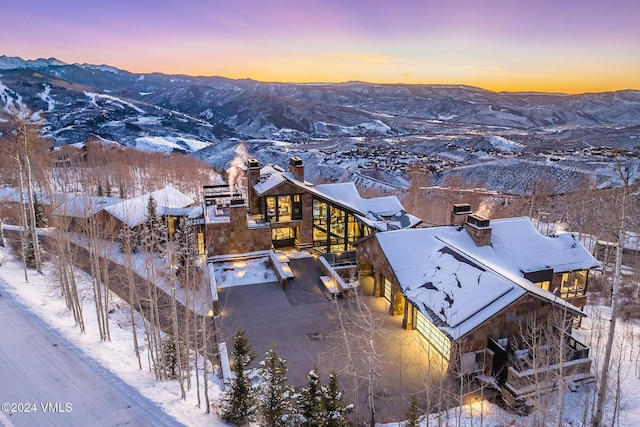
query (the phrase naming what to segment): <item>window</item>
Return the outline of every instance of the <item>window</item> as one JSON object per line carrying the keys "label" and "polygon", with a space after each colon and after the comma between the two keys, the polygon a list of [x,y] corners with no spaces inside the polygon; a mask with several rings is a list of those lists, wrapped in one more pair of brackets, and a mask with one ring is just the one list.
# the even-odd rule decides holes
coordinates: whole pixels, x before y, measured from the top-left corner
{"label": "window", "polygon": [[302,198],[300,194],[299,194],[291,196],[292,200],[291,204],[292,208],[291,219],[296,220],[302,219]]}
{"label": "window", "polygon": [[352,243],[361,238],[366,233],[371,231],[366,226],[363,230],[362,224],[357,220],[353,213],[320,200],[313,199],[313,219],[314,249],[323,252],[329,252],[336,253],[355,250]]}
{"label": "window", "polygon": [[277,221],[277,198],[275,197],[266,197],[265,202],[265,221],[269,222],[276,221]]}
{"label": "window", "polygon": [[198,251],[199,255],[204,255],[205,253],[205,248],[204,233],[200,232],[197,234],[198,246]]}
{"label": "window", "polygon": [[302,219],[302,206],[301,195],[286,195],[284,196],[269,196],[264,199],[264,219],[268,222],[280,222]]}
{"label": "window", "polygon": [[560,298],[571,298],[585,295],[586,291],[587,274],[588,270],[579,270],[562,274],[560,293]]}
{"label": "window", "polygon": [[543,282],[539,282],[535,283],[537,286],[547,291],[550,291],[550,286],[551,282],[549,281],[541,281]]}
{"label": "window", "polygon": [[278,214],[277,221],[291,221],[291,199],[288,195],[286,196],[277,196],[277,208]]}
{"label": "window", "polygon": [[285,227],[281,228],[276,228],[272,229],[272,240],[288,240],[296,238],[296,228],[292,227]]}

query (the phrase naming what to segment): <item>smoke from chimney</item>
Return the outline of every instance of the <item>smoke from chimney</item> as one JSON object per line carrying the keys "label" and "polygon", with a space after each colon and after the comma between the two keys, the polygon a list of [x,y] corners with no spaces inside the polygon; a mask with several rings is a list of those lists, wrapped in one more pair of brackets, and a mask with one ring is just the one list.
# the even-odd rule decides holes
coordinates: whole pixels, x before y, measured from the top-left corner
{"label": "smoke from chimney", "polygon": [[483,200],[480,204],[479,207],[478,211],[476,212],[477,214],[486,218],[491,218],[492,208],[492,206],[487,202]]}
{"label": "smoke from chimney", "polygon": [[226,172],[227,172],[227,178],[229,186],[230,192],[233,193],[236,183],[241,188],[241,181],[244,174],[246,161],[250,158],[246,148],[243,144],[239,144],[235,150],[235,156]]}

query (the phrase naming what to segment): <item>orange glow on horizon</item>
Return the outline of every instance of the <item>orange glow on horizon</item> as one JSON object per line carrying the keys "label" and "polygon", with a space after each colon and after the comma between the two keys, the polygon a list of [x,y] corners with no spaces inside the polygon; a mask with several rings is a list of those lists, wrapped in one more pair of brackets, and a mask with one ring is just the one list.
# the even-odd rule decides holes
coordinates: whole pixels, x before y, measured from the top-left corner
{"label": "orange glow on horizon", "polygon": [[413,70],[406,72],[397,64],[382,57],[362,56],[352,63],[350,56],[345,56],[342,61],[332,61],[280,60],[276,58],[260,61],[257,65],[244,60],[232,61],[219,67],[204,63],[190,63],[181,61],[165,64],[147,62],[128,66],[116,66],[131,72],[142,74],[156,72],[194,76],[215,76],[233,79],[249,79],[265,82],[294,83],[341,83],[349,81],[360,81],[377,84],[418,84],[467,85],[498,92],[544,92],[574,94],[593,92],[604,92],[631,89],[640,90],[640,74],[633,72],[634,68],[611,70],[598,70],[597,66],[590,67],[590,73],[583,72],[577,65],[573,70],[559,70],[553,74],[547,71],[528,74],[506,72],[499,69],[480,70],[476,72],[472,69],[468,70],[442,67],[432,71]]}

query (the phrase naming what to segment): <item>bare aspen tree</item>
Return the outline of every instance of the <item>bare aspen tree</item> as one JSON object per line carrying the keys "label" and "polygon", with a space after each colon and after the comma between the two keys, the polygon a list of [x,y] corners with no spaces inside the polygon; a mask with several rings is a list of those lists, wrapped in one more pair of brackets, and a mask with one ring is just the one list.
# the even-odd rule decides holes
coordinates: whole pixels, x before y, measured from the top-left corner
{"label": "bare aspen tree", "polygon": [[344,304],[339,304],[336,298],[336,316],[338,320],[348,362],[347,374],[352,375],[354,379],[355,410],[357,415],[358,411],[360,387],[364,387],[369,417],[369,425],[374,426],[376,417],[376,387],[381,374],[378,369],[381,360],[376,345],[376,338],[384,333],[382,326],[385,318],[378,316],[366,302],[359,289],[355,289],[348,299],[344,300]]}
{"label": "bare aspen tree", "polygon": [[[181,396],[183,400],[186,400],[186,393],[184,385],[184,381],[182,367],[181,349],[179,327],[179,323],[177,311],[176,280],[172,266],[169,266],[169,275],[168,279],[171,287],[171,298],[172,302],[171,311],[173,338],[176,356],[178,375],[178,380],[180,384]],[[172,259],[170,250],[168,259]]]}
{"label": "bare aspen tree", "polygon": [[624,166],[618,160],[617,167],[617,171],[623,183],[620,207],[619,227],[617,231],[617,236],[616,257],[611,305],[611,315],[605,352],[600,381],[598,388],[598,395],[595,407],[595,414],[592,420],[593,427],[600,427],[603,422],[604,409],[608,385],[608,379],[615,332],[619,309],[618,304],[619,292],[621,276],[622,258],[626,235],[627,221],[626,214],[628,193],[634,169],[630,165]]}

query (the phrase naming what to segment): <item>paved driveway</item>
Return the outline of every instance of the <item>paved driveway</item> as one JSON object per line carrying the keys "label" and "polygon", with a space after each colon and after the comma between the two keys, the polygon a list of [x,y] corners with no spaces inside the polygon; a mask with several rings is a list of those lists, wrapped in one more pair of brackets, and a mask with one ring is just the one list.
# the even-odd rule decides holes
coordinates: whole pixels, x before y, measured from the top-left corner
{"label": "paved driveway", "polygon": [[[368,371],[367,353],[361,351],[358,344],[367,344],[361,337],[368,332],[355,325],[362,324],[368,319],[356,317],[348,312],[344,299],[332,300],[325,296],[319,279],[320,271],[314,258],[291,259],[290,265],[296,278],[283,290],[277,282],[226,288],[219,291],[222,315],[216,319],[220,339],[227,342],[228,348],[232,350],[232,337],[238,329],[243,330],[248,336],[256,357],[256,366],[272,345],[276,345],[280,356],[287,360],[289,385],[302,386],[306,384],[306,373],[315,366],[319,367],[322,381],[334,369],[338,372],[341,386],[346,392],[346,401],[355,401],[354,369],[360,376]],[[376,370],[379,374],[374,382],[377,423],[401,420],[406,411],[411,395],[417,391],[423,390],[428,363],[421,348],[422,344],[416,332],[402,329],[400,316],[387,315],[388,302],[383,298],[363,297],[372,313],[368,320],[374,320],[379,327],[375,334]],[[368,420],[366,392],[366,384],[358,380],[358,398],[361,410],[361,420]],[[346,333],[340,327],[336,316],[338,304],[342,310]],[[351,348],[351,357],[346,350],[345,336]]]}

